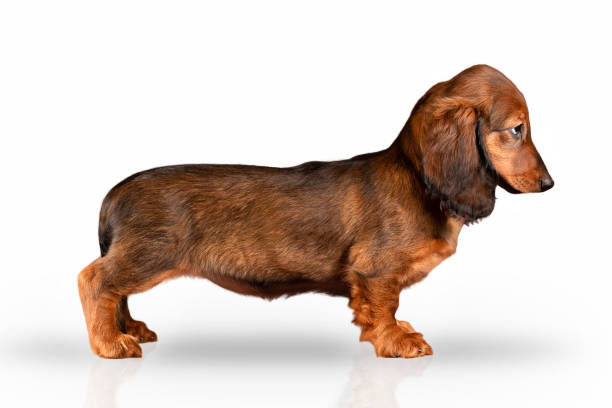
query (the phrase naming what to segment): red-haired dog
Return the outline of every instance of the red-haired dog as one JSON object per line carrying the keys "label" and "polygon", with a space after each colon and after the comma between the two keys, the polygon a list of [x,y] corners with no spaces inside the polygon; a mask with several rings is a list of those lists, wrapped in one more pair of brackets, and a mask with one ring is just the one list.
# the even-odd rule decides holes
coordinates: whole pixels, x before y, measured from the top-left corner
{"label": "red-haired dog", "polygon": [[432,354],[431,348],[409,323],[395,319],[400,291],[424,278],[437,265],[455,252],[460,228],[492,214],[497,184],[511,192],[538,192],[550,189],[554,183],[532,141],[528,109],[522,93],[502,73],[486,65],[476,65],[431,88],[416,104],[405,127],[391,146],[384,150],[336,162],[309,162],[289,169],[240,165],[183,165],[157,168],[134,174],[113,187],[102,203],[99,225],[100,256],[79,274],[78,284],[91,347],[97,355],[107,358],[141,357],[139,342],[155,341],[158,337],[142,322],[133,320],[128,309],[127,296],[149,289],[165,280],[182,276],[202,277],[235,292],[269,298],[313,291],[348,297],[355,324],[361,328],[361,340],[371,341],[379,357],[415,357]]}

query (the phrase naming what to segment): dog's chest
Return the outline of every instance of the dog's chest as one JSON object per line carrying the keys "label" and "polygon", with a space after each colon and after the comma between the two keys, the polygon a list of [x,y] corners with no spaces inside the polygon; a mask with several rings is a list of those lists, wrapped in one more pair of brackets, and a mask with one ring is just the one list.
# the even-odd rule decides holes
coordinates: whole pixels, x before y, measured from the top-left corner
{"label": "dog's chest", "polygon": [[441,238],[438,238],[422,242],[415,250],[408,254],[406,261],[406,269],[401,275],[401,282],[403,287],[411,285],[421,280],[425,277],[437,266],[443,261],[455,253],[457,247],[458,237],[463,225],[462,221],[451,218],[446,223],[441,234]]}

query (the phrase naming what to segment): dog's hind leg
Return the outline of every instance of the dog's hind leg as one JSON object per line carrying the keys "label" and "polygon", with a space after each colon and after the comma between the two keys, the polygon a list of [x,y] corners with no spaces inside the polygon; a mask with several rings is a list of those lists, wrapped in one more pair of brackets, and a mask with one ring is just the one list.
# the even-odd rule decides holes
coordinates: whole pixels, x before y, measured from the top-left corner
{"label": "dog's hind leg", "polygon": [[90,345],[95,354],[101,357],[110,358],[142,357],[142,352],[136,337],[121,332],[116,323],[116,311],[123,295],[110,285],[107,278],[109,272],[105,266],[105,258],[98,258],[79,273],[78,282],[79,292],[89,336]]}
{"label": "dog's hind leg", "polygon": [[121,332],[135,337],[139,343],[152,342],[157,341],[157,334],[149,329],[144,322],[135,320],[131,317],[128,306],[128,296],[122,296],[117,304],[115,317],[117,326]]}

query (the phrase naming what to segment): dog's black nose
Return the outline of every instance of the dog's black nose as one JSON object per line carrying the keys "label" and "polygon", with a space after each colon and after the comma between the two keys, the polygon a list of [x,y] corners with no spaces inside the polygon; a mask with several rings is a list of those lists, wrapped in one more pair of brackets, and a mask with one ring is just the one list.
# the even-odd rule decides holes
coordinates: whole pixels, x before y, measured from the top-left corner
{"label": "dog's black nose", "polygon": [[554,182],[552,178],[550,177],[546,177],[548,178],[540,179],[539,183],[540,185],[540,189],[542,192],[546,191],[550,189],[554,186]]}

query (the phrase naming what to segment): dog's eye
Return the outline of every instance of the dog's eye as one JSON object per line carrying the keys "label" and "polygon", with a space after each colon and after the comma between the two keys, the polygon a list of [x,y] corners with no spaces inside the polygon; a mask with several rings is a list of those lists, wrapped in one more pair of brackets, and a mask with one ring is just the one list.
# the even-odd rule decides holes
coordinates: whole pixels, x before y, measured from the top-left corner
{"label": "dog's eye", "polygon": [[522,131],[523,125],[521,124],[510,129],[510,132],[515,139],[520,139],[522,136]]}

